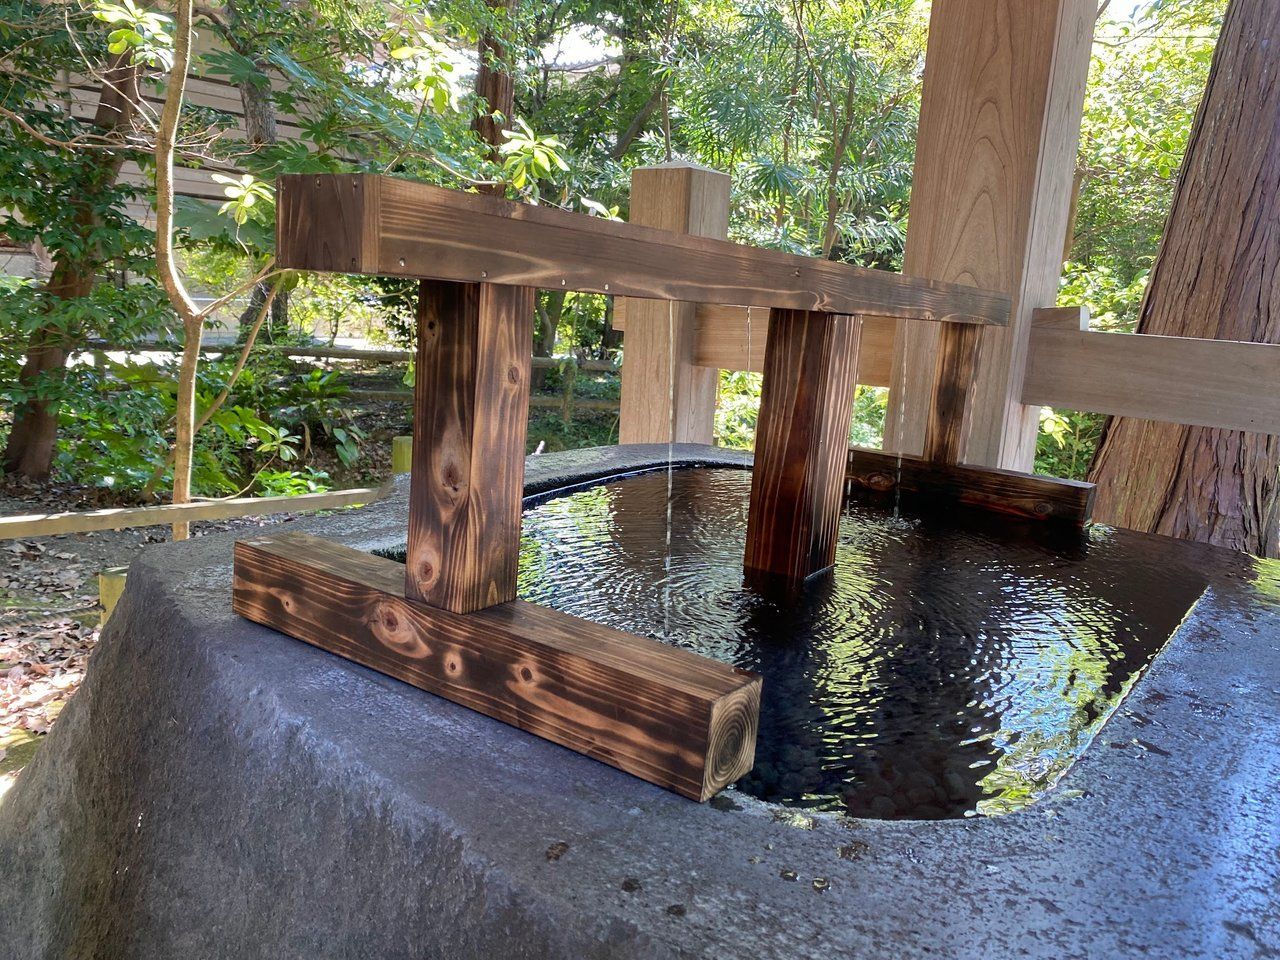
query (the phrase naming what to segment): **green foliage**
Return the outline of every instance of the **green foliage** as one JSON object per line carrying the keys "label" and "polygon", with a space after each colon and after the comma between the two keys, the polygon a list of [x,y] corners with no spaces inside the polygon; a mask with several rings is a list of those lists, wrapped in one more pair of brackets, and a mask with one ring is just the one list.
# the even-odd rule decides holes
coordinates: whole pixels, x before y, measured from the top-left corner
{"label": "green foliage", "polygon": [[1142,8],[1134,21],[1104,19],[1098,26],[1084,119],[1078,168],[1081,184],[1075,235],[1062,302],[1088,303],[1105,329],[1133,329],[1147,275],[1156,255],[1194,119],[1204,89],[1225,0],[1159,0]]}
{"label": "green foliage", "polygon": [[762,376],[757,373],[721,370],[715,418],[715,441],[718,445],[735,449],[752,450],[754,446],[760,399]]}
{"label": "green foliage", "polygon": [[1041,431],[1037,441],[1034,472],[1047,475],[1079,480],[1085,480],[1106,419],[1104,415],[1085,412],[1041,408]]}
{"label": "green foliage", "polygon": [[301,471],[281,471],[263,470],[257,474],[257,493],[262,496],[295,496],[303,494],[324,492],[330,489],[331,478],[326,472],[308,468]]}
{"label": "green foliage", "polygon": [[172,66],[172,17],[138,7],[133,0],[124,0],[121,4],[98,2],[91,8],[94,18],[112,27],[107,36],[107,52],[113,55],[131,54],[137,62],[167,70]]}
{"label": "green foliage", "polygon": [[[906,232],[927,14],[918,0],[835,0],[821,4],[703,0],[674,4],[605,0],[518,4],[513,13],[472,0],[295,4],[281,0],[236,0],[201,12],[196,73],[260,95],[302,136],[248,145],[234,135],[232,114],[187,106],[182,139],[192,152],[219,162],[223,202],[178,198],[177,222],[186,270],[200,290],[220,294],[261,269],[274,249],[274,178],[283,174],[375,170],[465,189],[483,179],[503,182],[510,196],[608,217],[626,216],[632,168],[676,158],[720,168],[732,175],[731,235],[742,242],[892,269],[900,267]],[[61,402],[60,474],[131,491],[155,488],[172,435],[172,366],[143,363],[96,368],[82,363],[18,386],[23,351],[37,338],[73,349],[99,338],[119,344],[170,335],[173,319],[152,272],[154,235],[127,212],[147,195],[126,185],[103,158],[149,166],[146,124],[108,149],[81,146],[98,133],[67,111],[56,86],[62,74],[102,73],[117,57],[151,72],[165,67],[172,45],[170,17],[131,0],[76,0],[68,4],[0,0],[0,55],[11,73],[0,95],[0,233],[71,265],[93,281],[85,294],[64,299],[39,282],[6,280],[0,292],[0,391],[9,406],[37,397]],[[1133,330],[1203,85],[1225,0],[1151,0],[1131,19],[1099,23],[1079,164],[1081,186],[1075,237],[1061,293],[1061,302],[1089,304],[1101,329]],[[339,377],[257,353],[198,440],[196,484],[201,493],[301,492],[330,482],[313,461],[318,451],[354,466],[364,443]],[[289,315],[300,337],[355,334],[411,345],[415,286],[410,280],[304,276],[288,278]],[[540,297],[539,349],[585,357],[617,356],[608,298],[549,292]],[[483,108],[462,75],[482,33],[497,36],[516,84],[516,113],[496,158],[470,127]],[[1036,468],[1062,476],[1083,476],[1102,424],[1096,416],[1051,410],[1044,415]],[[748,448],[754,443],[760,377],[722,372],[715,434],[723,445]],[[531,416],[530,445],[554,449],[616,439],[616,417],[579,412],[568,425],[554,410]],[[859,388],[850,440],[874,447],[884,433],[886,391]],[[558,44],[583,35],[596,41],[602,63],[569,72],[551,61]],[[202,410],[227,384],[230,360],[204,364],[198,389]],[[584,395],[616,393],[616,380],[579,378]],[[550,371],[545,389],[558,390],[559,375]]]}
{"label": "green foliage", "polygon": [[[720,446],[748,450],[754,449],[762,380],[761,374],[721,370],[715,423],[715,442]],[[880,446],[883,438],[888,397],[888,390],[860,385],[856,390],[849,436],[850,444],[875,448]]]}
{"label": "green foliage", "polygon": [[538,182],[551,178],[556,171],[568,171],[568,166],[560,153],[564,145],[553,137],[536,135],[523,119],[517,118],[515,128],[505,132],[506,142],[500,146],[499,151],[503,158],[503,172],[507,179],[516,190],[529,192],[535,199],[539,193]]}

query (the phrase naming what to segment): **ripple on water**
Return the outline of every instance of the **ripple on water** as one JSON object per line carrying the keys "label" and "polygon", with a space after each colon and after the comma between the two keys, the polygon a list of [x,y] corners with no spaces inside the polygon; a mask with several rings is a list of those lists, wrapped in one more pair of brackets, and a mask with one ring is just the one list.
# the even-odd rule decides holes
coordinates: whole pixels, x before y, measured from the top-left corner
{"label": "ripple on water", "polygon": [[755,593],[741,582],[750,474],[736,469],[690,469],[673,474],[670,564],[667,560],[667,472],[637,475],[553,499],[525,511],[520,572],[521,597],[603,624],[668,642],[763,674],[764,686],[756,764],[738,788],[767,801],[887,819],[938,819],[1014,810],[1032,802],[1054,783],[1086,746],[1204,589],[1203,573],[1173,561],[1158,541],[1102,530],[1072,545],[1047,544],[990,526],[958,526],[851,505],[842,518],[836,568],[790,604]]}

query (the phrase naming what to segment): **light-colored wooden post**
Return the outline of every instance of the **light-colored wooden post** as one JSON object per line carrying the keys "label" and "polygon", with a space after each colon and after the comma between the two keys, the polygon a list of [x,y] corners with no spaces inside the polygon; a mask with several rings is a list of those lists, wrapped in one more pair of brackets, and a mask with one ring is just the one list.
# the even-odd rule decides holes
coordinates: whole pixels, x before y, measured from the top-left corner
{"label": "light-colored wooden post", "polygon": [[106,569],[100,572],[98,576],[99,592],[99,604],[102,609],[100,617],[100,625],[105,626],[124,591],[126,585],[128,566],[119,566]]}
{"label": "light-colored wooden post", "polygon": [[[966,463],[1026,471],[1033,463],[1039,411],[1020,402],[1032,312],[1055,303],[1062,262],[1062,240],[1067,227],[1097,0],[933,0],[904,273],[1007,291],[1013,298],[1013,314],[1008,329],[983,331],[971,386],[947,382],[972,366],[965,357],[939,358],[939,344],[956,353],[973,347],[963,342],[963,331],[943,333],[936,324],[900,323],[896,343],[885,447],[902,453],[919,454],[926,448],[950,456],[953,451]],[[951,408],[968,422],[954,423],[933,415],[936,383],[941,399],[964,392],[964,402]]]}
{"label": "light-colored wooden post", "polygon": [[[695,304],[630,299],[625,303],[626,327],[623,354],[621,408],[619,436],[620,443],[712,442],[718,370],[694,365]],[[673,163],[635,169],[632,175],[631,222],[684,234],[726,239],[728,231],[730,178],[724,173],[686,163]]]}
{"label": "light-colored wooden post", "polygon": [[391,470],[393,474],[411,473],[412,465],[412,451],[413,439],[411,435],[394,437],[392,442],[391,459]]}

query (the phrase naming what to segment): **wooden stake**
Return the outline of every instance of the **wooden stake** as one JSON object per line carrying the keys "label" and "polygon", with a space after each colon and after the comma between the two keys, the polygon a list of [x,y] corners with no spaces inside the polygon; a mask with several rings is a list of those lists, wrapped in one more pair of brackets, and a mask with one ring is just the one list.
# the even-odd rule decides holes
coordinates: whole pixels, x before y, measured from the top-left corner
{"label": "wooden stake", "polygon": [[832,565],[834,561],[858,355],[860,320],[854,317],[802,311],[774,310],[770,317],[752,483],[745,562],[749,577],[795,583]]}

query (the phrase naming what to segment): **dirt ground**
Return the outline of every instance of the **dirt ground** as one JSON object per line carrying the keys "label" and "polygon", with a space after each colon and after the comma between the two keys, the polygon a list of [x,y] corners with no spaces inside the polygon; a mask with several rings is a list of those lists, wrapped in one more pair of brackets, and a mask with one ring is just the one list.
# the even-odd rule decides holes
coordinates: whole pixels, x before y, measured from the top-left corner
{"label": "dirt ground", "polygon": [[[169,540],[169,527],[156,526],[19,540],[0,540],[0,798],[9,789],[82,679],[88,657],[98,639],[102,609],[98,603],[98,573],[109,568],[125,567],[148,545]],[[406,406],[399,402],[362,404],[356,420],[366,436],[359,462],[352,468],[344,468],[330,450],[312,450],[308,465],[329,471],[333,490],[379,483],[390,471],[391,438],[410,432]],[[87,510],[106,507],[136,505],[139,501],[99,488],[25,484],[12,478],[0,478],[0,516]],[[614,414],[581,415],[565,424],[556,411],[537,411],[530,421],[530,449],[539,446],[548,451],[609,441],[617,420]],[[192,536],[236,528],[251,528],[279,522],[292,515],[192,524]],[[393,375],[383,369],[350,381],[362,388],[399,384]]]}
{"label": "dirt ground", "polygon": [[[98,573],[105,569],[126,566],[149,545],[169,540],[169,527],[149,527],[0,542],[0,797],[12,784],[17,773],[29,760],[84,674],[85,664],[99,634]],[[0,496],[0,516],[90,508],[81,501],[68,504],[65,490],[36,494],[9,486]],[[193,524],[192,536],[236,528],[248,529],[282,521],[291,515]]]}

